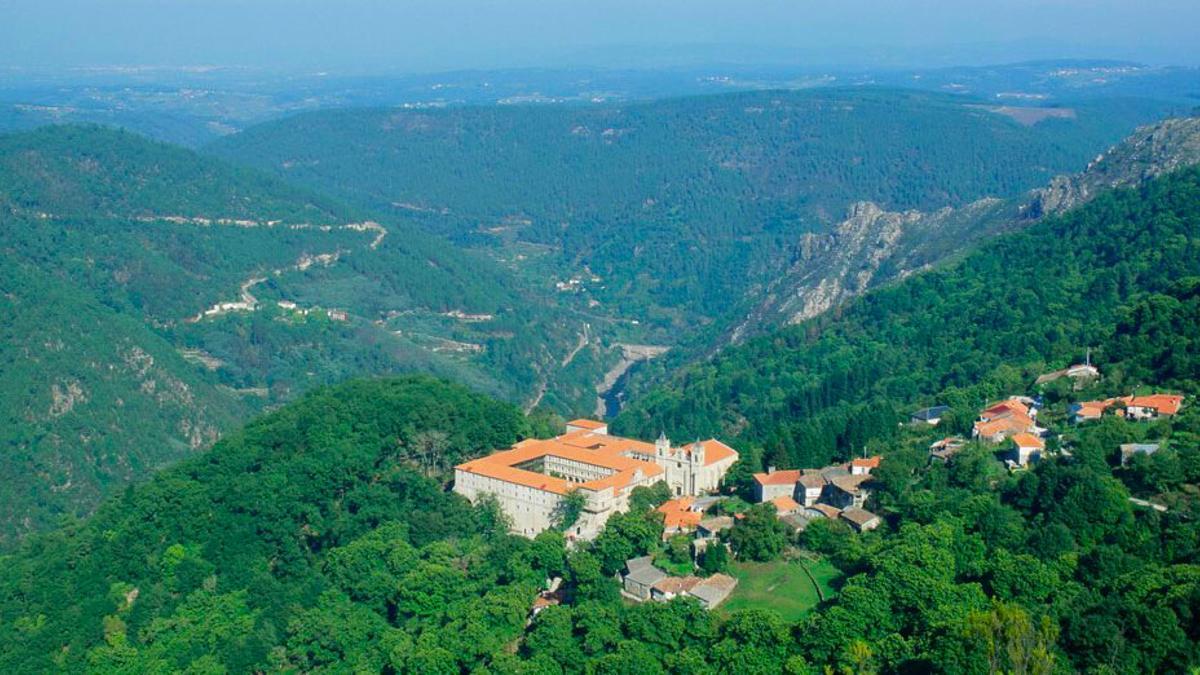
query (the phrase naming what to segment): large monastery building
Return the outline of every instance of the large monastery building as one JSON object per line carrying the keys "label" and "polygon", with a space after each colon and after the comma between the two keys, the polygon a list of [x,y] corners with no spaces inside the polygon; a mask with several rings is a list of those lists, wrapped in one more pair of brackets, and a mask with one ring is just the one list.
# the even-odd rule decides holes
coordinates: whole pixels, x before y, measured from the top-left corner
{"label": "large monastery building", "polygon": [[512,521],[513,531],[531,537],[552,526],[556,510],[566,494],[577,489],[586,499],[583,513],[568,534],[573,537],[588,539],[598,533],[611,514],[627,510],[629,495],[635,487],[665,481],[676,496],[705,494],[716,490],[722,478],[738,457],[738,452],[714,439],[675,447],[663,436],[651,443],[609,435],[606,424],[590,420],[575,420],[567,424],[566,433],[553,439],[522,441],[510,449],[455,466],[455,491],[474,501],[484,494],[493,494]]}

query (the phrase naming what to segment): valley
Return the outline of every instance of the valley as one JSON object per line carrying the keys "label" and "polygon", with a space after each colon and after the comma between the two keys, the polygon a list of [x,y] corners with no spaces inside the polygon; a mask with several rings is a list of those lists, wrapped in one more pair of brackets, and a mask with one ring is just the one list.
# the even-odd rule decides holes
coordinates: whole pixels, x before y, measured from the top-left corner
{"label": "valley", "polygon": [[1200,41],[1200,4],[1178,0],[799,2],[440,0],[436,2],[102,2],[6,0],[0,4],[0,675],[1023,675],[1200,673]]}
{"label": "valley", "polygon": [[[784,72],[597,74],[590,80],[496,73],[494,90],[469,73],[346,89],[298,78],[286,96],[203,87],[191,102],[163,93],[60,89],[57,107],[0,111],[0,123],[35,129],[0,136],[0,672],[310,672],[457,673],[1180,672],[1198,664],[1200,437],[1200,123],[1177,88],[1193,71],[1091,62],[801,76]],[[95,125],[41,125],[44,120],[105,120],[193,146],[156,142],[134,132]]]}
{"label": "valley", "polygon": [[[179,368],[211,395],[226,422],[280,405],[311,388],[356,375],[422,371],[460,381],[531,410],[611,416],[665,379],[666,373],[781,325],[819,316],[863,292],[942,262],[973,243],[1029,223],[1005,220],[1022,192],[1094,154],[1164,104],[1106,106],[1080,101],[1073,112],[1023,124],[944,96],[895,90],[746,93],[586,109],[363,110],[305,114],[236,134],[205,150],[220,161],[99,127],[54,127],[0,139],[0,162],[7,170],[0,201],[18,227],[9,249],[169,342]],[[226,428],[218,423],[200,436],[168,426],[161,432],[199,450]],[[113,479],[104,478],[77,501],[68,491],[34,501],[68,500],[82,513]],[[243,160],[279,177],[229,163]],[[86,407],[65,417],[86,422]],[[472,170],[449,172],[447,162]]]}

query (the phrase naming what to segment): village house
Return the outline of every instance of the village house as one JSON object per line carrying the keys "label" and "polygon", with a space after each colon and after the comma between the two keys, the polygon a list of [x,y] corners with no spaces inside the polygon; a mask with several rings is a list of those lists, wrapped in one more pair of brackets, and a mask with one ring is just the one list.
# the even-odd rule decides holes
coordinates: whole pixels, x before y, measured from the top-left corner
{"label": "village house", "polygon": [[1035,381],[1035,386],[1045,385],[1063,378],[1068,378],[1072,380],[1073,389],[1078,390],[1100,378],[1100,371],[1090,363],[1076,364],[1063,369],[1040,375]]}
{"label": "village house", "polygon": [[803,514],[810,519],[818,518],[837,519],[840,515],[842,509],[825,504],[819,503],[808,507],[807,506]]}
{"label": "village house", "polygon": [[802,474],[801,470],[792,470],[776,471],[773,467],[769,467],[767,473],[754,473],[754,496],[756,502],[762,503],[780,496],[794,496],[797,483],[800,479]]}
{"label": "village house", "polygon": [[839,515],[840,519],[848,523],[852,528],[858,532],[863,532],[875,529],[881,524],[881,519],[876,515],[863,509],[855,507],[851,507],[842,511]]}
{"label": "village house", "polygon": [[532,537],[552,526],[566,496],[576,491],[584,497],[583,511],[568,533],[571,538],[592,539],[612,514],[627,510],[632,489],[665,480],[675,496],[694,496],[714,491],[739,454],[730,447],[714,439],[676,447],[663,435],[654,444],[609,435],[606,424],[590,420],[575,420],[568,423],[565,434],[548,440],[527,439],[506,450],[455,466],[454,491],[474,501],[485,495],[494,495],[512,523],[512,532]]}
{"label": "village house", "polygon": [[942,417],[950,410],[950,406],[941,405],[926,408],[916,411],[910,415],[910,423],[915,424],[927,424],[931,426],[937,426],[940,422]]}
{"label": "village house", "polygon": [[854,459],[849,462],[817,469],[775,471],[773,467],[765,473],[754,474],[756,499],[761,503],[770,502],[775,508],[777,517],[795,533],[804,530],[812,519],[821,518],[844,521],[860,533],[878,527],[880,522],[877,516],[863,508],[870,494],[871,472],[881,464],[881,456]]}
{"label": "village house", "polygon": [[667,573],[653,565],[653,561],[650,555],[626,560],[626,573],[623,578],[623,591],[637,600],[646,600],[650,598],[654,585],[667,578]]}
{"label": "village house", "polygon": [[1115,397],[1100,401],[1086,401],[1071,404],[1068,408],[1068,413],[1073,424],[1077,424],[1100,419],[1106,410],[1118,401]]}
{"label": "village house", "polygon": [[667,501],[655,509],[664,515],[664,525],[663,536],[664,540],[676,534],[694,531],[700,523],[704,516],[703,511],[697,508],[697,500],[692,497],[680,497]]}
{"label": "village house", "polygon": [[839,508],[860,507],[864,505],[869,495],[869,490],[863,485],[871,480],[871,475],[861,475],[839,476],[831,479],[826,485],[822,493],[821,501]]}
{"label": "village house", "polygon": [[1035,420],[1037,412],[1031,399],[1020,397],[1012,397],[988,407],[981,412],[978,420],[974,423],[973,436],[992,443],[999,443],[1019,433],[1040,434],[1043,430],[1037,427]]}
{"label": "village house", "polygon": [[860,475],[868,475],[879,466],[882,458],[879,456],[874,456],[867,458],[857,458],[850,461],[850,469],[851,475],[859,476]]}
{"label": "village house", "polygon": [[[815,469],[774,471],[754,474],[755,486],[755,495],[759,502],[772,502],[779,518],[794,516],[804,519],[791,524],[801,530],[811,517],[837,518],[841,509],[864,506],[870,494],[871,472],[880,465],[881,457],[875,456],[867,458],[858,458],[846,463]],[[808,511],[815,507],[828,507],[829,512],[824,514],[820,508],[814,514]]]}
{"label": "village house", "polygon": [[734,518],[730,516],[714,516],[701,520],[697,527],[697,538],[704,540],[708,540],[713,539],[723,532],[732,528],[734,523]]}
{"label": "village house", "polygon": [[623,578],[622,588],[626,596],[637,601],[653,600],[666,602],[677,597],[693,597],[706,609],[713,609],[726,599],[738,584],[737,579],[724,574],[717,573],[705,578],[690,575],[681,577],[671,576],[653,565],[650,556],[644,556],[626,561],[626,572]]}
{"label": "village house", "polygon": [[1111,398],[1099,401],[1086,401],[1072,404],[1068,409],[1072,422],[1076,424],[1099,419],[1112,407],[1117,414],[1132,420],[1150,420],[1176,415],[1183,404],[1184,397],[1180,395],[1162,394],[1152,394],[1143,396],[1134,395]]}
{"label": "village house", "polygon": [[1045,449],[1045,443],[1040,437],[1027,433],[1019,433],[1012,436],[1013,447],[1011,461],[1020,466],[1025,466],[1031,462],[1039,461],[1043,456]]}
{"label": "village house", "polygon": [[668,601],[676,597],[687,594],[700,582],[700,578],[695,576],[678,577],[668,576],[654,584],[651,589],[650,599],[662,602]]}
{"label": "village house", "polygon": [[956,436],[952,436],[937,440],[929,446],[930,461],[946,462],[966,445],[966,440]]}
{"label": "village house", "polygon": [[805,515],[803,511],[782,516],[778,520],[789,528],[792,535],[798,534],[806,528],[811,519]]}
{"label": "village house", "polygon": [[689,592],[691,596],[698,600],[702,607],[709,610],[713,609],[723,602],[733,591],[739,582],[736,578],[722,573],[715,573],[694,585]]}
{"label": "village house", "polygon": [[1149,456],[1155,454],[1160,448],[1160,444],[1156,443],[1127,443],[1119,446],[1122,466],[1126,465],[1135,456],[1140,454]]}
{"label": "village house", "polygon": [[1154,394],[1145,396],[1131,396],[1120,399],[1125,405],[1125,414],[1128,419],[1139,420],[1150,420],[1162,417],[1169,417],[1178,413],[1183,401],[1184,396],[1165,394]]}
{"label": "village house", "polygon": [[793,498],[785,495],[772,499],[771,503],[775,506],[777,518],[798,513],[804,508]]}

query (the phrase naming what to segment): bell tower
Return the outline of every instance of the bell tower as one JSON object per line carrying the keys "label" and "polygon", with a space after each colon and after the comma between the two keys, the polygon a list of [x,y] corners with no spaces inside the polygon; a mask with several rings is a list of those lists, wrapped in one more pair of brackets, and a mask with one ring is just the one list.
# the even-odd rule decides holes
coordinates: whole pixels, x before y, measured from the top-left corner
{"label": "bell tower", "polygon": [[671,447],[669,439],[666,437],[665,432],[660,432],[660,435],[655,443],[656,456],[659,458],[664,459],[668,457]]}

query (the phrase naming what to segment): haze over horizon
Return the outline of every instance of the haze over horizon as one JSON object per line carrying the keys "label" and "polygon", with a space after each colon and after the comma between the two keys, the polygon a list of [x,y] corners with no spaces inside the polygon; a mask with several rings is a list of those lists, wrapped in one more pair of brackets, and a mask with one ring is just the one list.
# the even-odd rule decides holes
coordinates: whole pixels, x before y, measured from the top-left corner
{"label": "haze over horizon", "polygon": [[344,72],[428,72],[440,70],[578,66],[640,68],[717,63],[923,67],[996,63],[1053,58],[1098,58],[1134,60],[1153,64],[1200,65],[1200,50],[1192,35],[1200,20],[1200,3],[1170,0],[1137,3],[1060,0],[1039,3],[997,0],[964,3],[924,0],[892,4],[889,12],[870,0],[724,3],[708,0],[637,3],[627,0],[598,4],[568,0],[549,7],[537,0],[436,2],[429,0],[395,3],[361,0],[333,3],[316,0],[277,0],[192,2],[184,0],[122,0],[105,3],[92,0],[13,0],[0,9],[0,69],[59,69],[121,65],[248,67],[292,71],[334,70]]}

